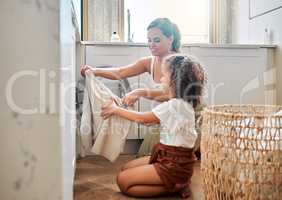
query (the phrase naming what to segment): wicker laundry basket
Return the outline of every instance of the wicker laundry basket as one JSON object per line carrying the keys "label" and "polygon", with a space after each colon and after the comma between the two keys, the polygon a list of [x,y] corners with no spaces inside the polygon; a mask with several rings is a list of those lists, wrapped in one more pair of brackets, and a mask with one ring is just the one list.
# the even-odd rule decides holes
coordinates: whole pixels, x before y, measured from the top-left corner
{"label": "wicker laundry basket", "polygon": [[201,145],[201,152],[202,156],[201,169],[203,178],[204,186],[205,199],[214,200],[222,199],[223,200],[237,200],[241,199],[256,200],[265,200],[269,199],[274,200],[282,200],[282,107],[277,106],[255,105],[222,105],[220,106],[212,106],[205,109],[203,119]]}

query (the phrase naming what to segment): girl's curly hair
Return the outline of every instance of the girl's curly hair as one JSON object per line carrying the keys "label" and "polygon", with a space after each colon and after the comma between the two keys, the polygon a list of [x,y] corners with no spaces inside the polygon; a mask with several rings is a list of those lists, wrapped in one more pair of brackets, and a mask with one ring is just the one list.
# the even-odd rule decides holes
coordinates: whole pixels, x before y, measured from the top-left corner
{"label": "girl's curly hair", "polygon": [[181,54],[174,54],[167,57],[165,61],[168,63],[168,67],[171,73],[170,80],[171,78],[171,82],[175,87],[175,98],[180,98],[192,104],[194,108],[200,104],[203,93],[204,87],[206,83],[206,76],[205,72],[203,68],[200,64],[194,57]]}

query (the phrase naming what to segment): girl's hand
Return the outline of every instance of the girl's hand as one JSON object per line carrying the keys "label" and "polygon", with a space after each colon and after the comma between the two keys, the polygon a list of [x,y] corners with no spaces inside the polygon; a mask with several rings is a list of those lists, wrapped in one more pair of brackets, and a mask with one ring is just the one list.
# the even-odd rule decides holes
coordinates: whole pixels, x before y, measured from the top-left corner
{"label": "girl's hand", "polygon": [[134,90],[130,92],[125,95],[125,97],[123,97],[122,102],[123,105],[129,106],[133,106],[138,99],[139,99],[140,95],[137,90]]}
{"label": "girl's hand", "polygon": [[115,113],[118,108],[117,104],[115,103],[114,99],[111,99],[111,101],[102,107],[101,116],[102,116],[104,120],[115,114]]}
{"label": "girl's hand", "polygon": [[81,66],[80,72],[82,76],[85,76],[87,72],[88,73],[89,73],[94,70],[93,69],[92,67],[87,65],[82,65],[84,66]]}

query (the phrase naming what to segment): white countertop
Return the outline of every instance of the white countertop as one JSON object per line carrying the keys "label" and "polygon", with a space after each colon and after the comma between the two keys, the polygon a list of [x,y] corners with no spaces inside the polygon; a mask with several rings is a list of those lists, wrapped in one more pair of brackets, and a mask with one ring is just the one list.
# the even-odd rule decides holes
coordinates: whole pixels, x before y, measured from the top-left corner
{"label": "white countertop", "polygon": [[[193,47],[210,48],[275,48],[278,46],[276,45],[255,44],[212,44],[195,43],[191,44],[184,44],[181,46],[186,47]],[[109,46],[107,45],[116,46],[144,46],[144,47],[148,46],[147,43],[138,43],[120,42],[101,42],[87,41],[83,41],[80,43],[84,45],[88,45],[93,46],[93,45],[102,46]]]}

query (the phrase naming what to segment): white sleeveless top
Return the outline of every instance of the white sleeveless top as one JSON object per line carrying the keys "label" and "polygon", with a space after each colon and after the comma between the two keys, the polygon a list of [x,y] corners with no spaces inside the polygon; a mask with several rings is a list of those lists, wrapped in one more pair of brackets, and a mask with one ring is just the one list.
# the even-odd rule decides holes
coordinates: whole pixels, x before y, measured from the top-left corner
{"label": "white sleeveless top", "polygon": [[150,74],[152,79],[152,84],[154,87],[152,88],[156,89],[160,89],[162,88],[162,84],[160,83],[156,83],[154,79],[154,67],[156,59],[155,55],[154,57],[153,55],[151,58],[150,70]]}

